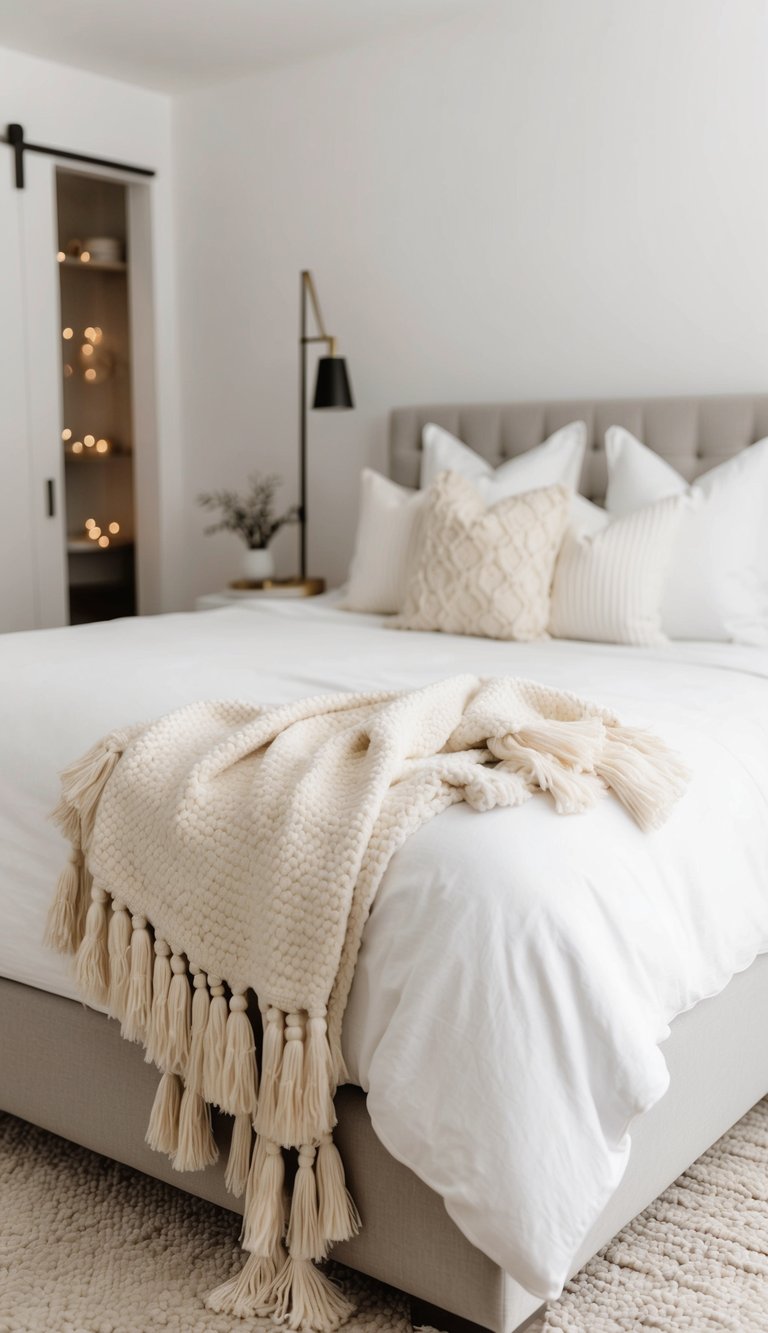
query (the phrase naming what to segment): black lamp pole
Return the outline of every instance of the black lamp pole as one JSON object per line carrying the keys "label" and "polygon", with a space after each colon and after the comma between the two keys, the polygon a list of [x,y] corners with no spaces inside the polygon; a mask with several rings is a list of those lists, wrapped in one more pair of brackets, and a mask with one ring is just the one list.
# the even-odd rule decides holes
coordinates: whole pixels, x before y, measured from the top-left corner
{"label": "black lamp pole", "polygon": [[[351,410],[354,405],[345,359],[336,354],[336,338],[326,332],[312,275],[308,270],[301,272],[300,327],[300,412],[299,445],[300,535],[300,578],[302,582],[307,579],[306,556],[307,532],[307,439],[308,419],[307,396],[307,350],[310,343],[325,343],[328,351],[318,362],[313,409]],[[308,298],[312,305],[315,322],[319,331],[316,335],[309,335],[307,330]]]}

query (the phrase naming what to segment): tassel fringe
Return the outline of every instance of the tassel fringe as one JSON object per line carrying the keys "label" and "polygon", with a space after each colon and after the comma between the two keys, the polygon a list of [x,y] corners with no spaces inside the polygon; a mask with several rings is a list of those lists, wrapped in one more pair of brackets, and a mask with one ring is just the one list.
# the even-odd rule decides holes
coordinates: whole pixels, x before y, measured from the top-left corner
{"label": "tassel fringe", "polygon": [[255,1122],[256,1131],[270,1141],[277,1139],[277,1106],[285,1039],[285,1017],[282,1011],[273,1006],[261,1005],[263,1027],[262,1072],[259,1102]]}
{"label": "tassel fringe", "polygon": [[221,1107],[225,1099],[223,1088],[223,1071],[225,1051],[227,1019],[229,1011],[224,987],[220,980],[209,976],[209,984],[211,999],[204,1042],[203,1077],[203,1093],[206,1101]]}
{"label": "tassel fringe", "polygon": [[225,1186],[229,1192],[238,1197],[245,1191],[248,1180],[252,1132],[251,1121],[249,1115],[237,1115],[234,1119],[228,1161],[225,1176]]}
{"label": "tassel fringe", "polygon": [[152,997],[149,1023],[147,1029],[145,1060],[149,1063],[155,1063],[161,1070],[171,1066],[168,1056],[169,1030],[168,999],[172,976],[170,961],[171,948],[164,939],[156,937],[154,943],[154,952],[155,956],[152,980]]}
{"label": "tassel fringe", "polygon": [[210,1005],[206,974],[194,968],[189,969],[193,975],[193,991],[191,1015],[191,1037],[190,1052],[185,1081],[186,1087],[189,1091],[202,1094],[203,1088],[203,1075],[204,1045]]}
{"label": "tassel fringe", "polygon": [[273,1281],[284,1262],[284,1253],[278,1248],[275,1253],[266,1257],[253,1254],[249,1255],[240,1273],[208,1294],[205,1300],[206,1308],[213,1312],[231,1315],[242,1318],[255,1317],[267,1318],[273,1312],[274,1304],[269,1295]]}
{"label": "tassel fringe", "polygon": [[123,901],[115,898],[112,903],[112,912],[108,929],[108,964],[109,968],[108,1007],[111,1016],[122,1019],[127,1010],[130,975],[130,949],[132,933],[131,918]]}
{"label": "tassel fringe", "polygon": [[147,918],[135,914],[132,918],[132,933],[130,951],[130,969],[127,1006],[121,1029],[122,1036],[127,1040],[146,1044],[152,1004],[152,942],[147,926]]}
{"label": "tassel fringe", "polygon": [[243,993],[233,993],[229,1003],[229,1013],[226,1029],[225,1053],[222,1074],[222,1086],[223,1096],[222,1109],[239,1117],[245,1116],[252,1120],[257,1111],[258,1079],[255,1051],[255,1040],[252,1026],[247,1013],[247,1001]]}
{"label": "tassel fringe", "polygon": [[76,955],[75,972],[78,987],[84,996],[97,1006],[106,1005],[109,993],[108,921],[107,914],[108,894],[101,889],[94,887],[91,892],[91,904],[87,913],[84,936]]}
{"label": "tassel fringe", "polygon": [[335,1283],[331,1282],[309,1259],[295,1259],[290,1254],[267,1291],[267,1301],[272,1310],[274,1322],[301,1333],[333,1333],[353,1312],[353,1307]]}
{"label": "tassel fringe", "polygon": [[179,1120],[182,1091],[181,1081],[176,1074],[164,1073],[160,1081],[155,1097],[145,1138],[148,1145],[156,1151],[173,1156],[177,1152],[179,1136]]}
{"label": "tassel fringe", "polygon": [[186,1087],[182,1096],[178,1122],[178,1133],[177,1146],[173,1162],[174,1169],[181,1171],[197,1171],[213,1164],[218,1158],[219,1152],[212,1132],[210,1108],[199,1093]]}
{"label": "tassel fringe", "polygon": [[315,1168],[317,1183],[319,1231],[325,1242],[331,1243],[349,1240],[360,1231],[361,1225],[360,1215],[347,1187],[341,1156],[329,1132],[322,1138],[318,1148]]}
{"label": "tassel fringe", "polygon": [[317,1187],[314,1169],[315,1149],[312,1145],[303,1145],[299,1151],[297,1171],[295,1176],[287,1236],[288,1249],[294,1259],[322,1260],[326,1255],[328,1247],[321,1236],[319,1225]]}
{"label": "tassel fringe", "polygon": [[69,862],[59,878],[56,893],[48,913],[45,940],[47,946],[63,953],[76,953],[82,940],[87,907],[86,898],[86,874],[82,852],[79,848],[79,822],[78,818],[77,842],[70,854]]}
{"label": "tassel fringe", "polygon": [[185,1075],[189,1058],[190,1046],[191,1011],[191,996],[186,963],[183,957],[174,953],[171,958],[171,968],[172,976],[168,997],[168,1038],[166,1058],[167,1067],[177,1074]]}
{"label": "tassel fringe", "polygon": [[244,1249],[255,1255],[266,1256],[274,1253],[282,1239],[285,1226],[285,1165],[282,1151],[279,1145],[258,1136],[253,1152],[246,1190],[241,1241]]}

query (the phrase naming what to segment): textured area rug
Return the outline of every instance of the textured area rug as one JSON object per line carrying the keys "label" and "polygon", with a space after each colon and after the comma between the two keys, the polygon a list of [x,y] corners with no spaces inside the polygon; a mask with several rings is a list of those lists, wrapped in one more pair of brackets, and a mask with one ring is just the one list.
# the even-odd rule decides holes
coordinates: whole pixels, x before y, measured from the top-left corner
{"label": "textured area rug", "polygon": [[[229,1333],[270,1326],[212,1315],[203,1309],[202,1294],[240,1268],[239,1218],[9,1117],[0,1116],[0,1333]],[[636,1331],[768,1333],[768,1098],[730,1131],[578,1275],[529,1333],[632,1333]],[[411,1333],[407,1300],[390,1289],[338,1269],[336,1273],[359,1306],[345,1333]]]}

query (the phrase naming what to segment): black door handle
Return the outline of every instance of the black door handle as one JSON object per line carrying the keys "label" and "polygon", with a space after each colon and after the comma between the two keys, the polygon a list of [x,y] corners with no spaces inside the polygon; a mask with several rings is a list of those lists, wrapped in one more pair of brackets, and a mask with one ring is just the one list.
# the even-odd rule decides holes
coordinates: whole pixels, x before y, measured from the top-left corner
{"label": "black door handle", "polygon": [[50,519],[55,516],[55,484],[54,479],[50,478],[46,481],[47,515]]}

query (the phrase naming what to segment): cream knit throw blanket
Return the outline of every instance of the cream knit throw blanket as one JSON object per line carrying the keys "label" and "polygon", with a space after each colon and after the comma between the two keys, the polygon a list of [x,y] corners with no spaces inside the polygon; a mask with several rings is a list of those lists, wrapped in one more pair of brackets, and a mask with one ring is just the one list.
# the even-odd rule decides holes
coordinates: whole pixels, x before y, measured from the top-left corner
{"label": "cream knit throw blanket", "polygon": [[[207,1298],[211,1309],[245,1316],[270,1316],[294,1329],[328,1333],[350,1314],[342,1295],[315,1265],[334,1242],[349,1238],[360,1227],[333,1139],[335,1087],[346,1078],[339,1036],[364,924],[387,864],[409,834],[452,803],[465,800],[477,811],[520,804],[538,790],[549,792],[559,813],[581,813],[609,786],[644,829],[659,825],[685,786],[685,769],[658,739],[620,725],[614,716],[573,696],[525,681],[459,676],[414,692],[321,696],[267,709],[241,703],[196,703],[146,725],[111,734],[64,773],[57,817],[73,848],[49,915],[49,943],[76,954],[76,976],[84,998],[105,1006],[162,1072],[146,1138],[181,1170],[202,1169],[217,1157],[209,1116],[212,1104],[235,1117],[227,1176],[231,1191],[246,1194],[242,1242],[249,1256],[241,1273]],[[298,1152],[291,1201],[287,1203],[284,1157]],[[249,991],[262,1014],[260,1045],[248,1014]]]}

